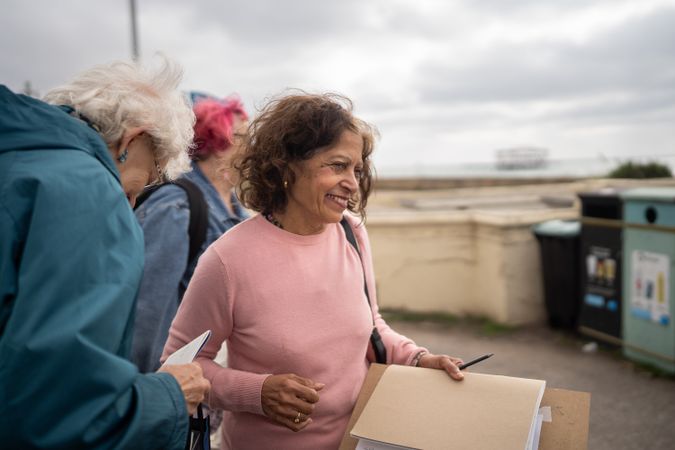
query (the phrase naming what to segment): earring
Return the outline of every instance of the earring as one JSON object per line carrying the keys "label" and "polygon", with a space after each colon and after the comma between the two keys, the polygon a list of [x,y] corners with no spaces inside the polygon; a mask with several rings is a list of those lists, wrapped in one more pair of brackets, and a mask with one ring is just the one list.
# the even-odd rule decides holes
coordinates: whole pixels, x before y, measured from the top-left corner
{"label": "earring", "polygon": [[285,190],[286,189],[288,188],[288,181],[284,180],[283,185]]}
{"label": "earring", "polygon": [[124,149],[124,150],[120,156],[116,159],[121,163],[123,163],[127,160],[128,156],[128,149]]}

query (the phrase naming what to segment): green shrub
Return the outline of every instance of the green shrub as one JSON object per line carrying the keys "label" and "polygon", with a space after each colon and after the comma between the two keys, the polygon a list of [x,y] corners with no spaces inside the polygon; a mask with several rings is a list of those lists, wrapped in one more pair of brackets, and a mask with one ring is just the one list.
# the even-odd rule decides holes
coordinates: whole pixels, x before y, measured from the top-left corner
{"label": "green shrub", "polygon": [[657,162],[639,163],[628,161],[621,164],[610,172],[608,175],[609,178],[634,178],[638,179],[653,178],[665,178],[672,177],[672,173],[669,167],[663,164]]}

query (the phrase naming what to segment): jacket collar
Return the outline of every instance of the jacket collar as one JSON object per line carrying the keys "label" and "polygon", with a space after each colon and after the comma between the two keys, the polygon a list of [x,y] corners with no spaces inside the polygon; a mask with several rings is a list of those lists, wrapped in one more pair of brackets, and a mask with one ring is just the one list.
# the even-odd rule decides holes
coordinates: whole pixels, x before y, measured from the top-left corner
{"label": "jacket collar", "polygon": [[71,116],[64,108],[51,105],[37,99],[25,95],[12,93],[7,87],[0,85],[0,134],[4,138],[0,139],[0,153],[7,151],[39,149],[50,150],[69,149],[83,151],[98,159],[115,178],[120,182],[120,176],[106,144],[98,133],[82,120]]}

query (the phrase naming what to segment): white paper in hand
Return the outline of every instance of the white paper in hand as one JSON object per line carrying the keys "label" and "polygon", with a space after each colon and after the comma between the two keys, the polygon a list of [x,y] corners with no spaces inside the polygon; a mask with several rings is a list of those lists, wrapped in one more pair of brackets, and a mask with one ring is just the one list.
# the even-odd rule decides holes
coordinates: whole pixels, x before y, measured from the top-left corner
{"label": "white paper in hand", "polygon": [[178,365],[191,363],[208,340],[211,334],[211,330],[208,330],[196,338],[192,341],[176,351],[168,357],[164,364],[165,365]]}

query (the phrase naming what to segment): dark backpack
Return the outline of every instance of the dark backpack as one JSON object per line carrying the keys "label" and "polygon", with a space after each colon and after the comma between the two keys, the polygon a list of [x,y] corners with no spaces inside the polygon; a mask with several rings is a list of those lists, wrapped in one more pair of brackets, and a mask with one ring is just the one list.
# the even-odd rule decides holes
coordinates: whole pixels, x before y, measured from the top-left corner
{"label": "dark backpack", "polygon": [[186,179],[182,178],[176,180],[146,188],[137,198],[134,209],[136,209],[152,195],[155,191],[168,184],[172,184],[181,187],[187,194],[190,213],[189,228],[188,227],[189,241],[188,268],[198,255],[206,239],[208,224],[208,206],[200,189],[193,183]]}

